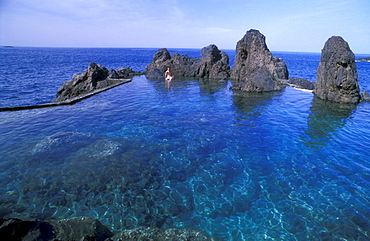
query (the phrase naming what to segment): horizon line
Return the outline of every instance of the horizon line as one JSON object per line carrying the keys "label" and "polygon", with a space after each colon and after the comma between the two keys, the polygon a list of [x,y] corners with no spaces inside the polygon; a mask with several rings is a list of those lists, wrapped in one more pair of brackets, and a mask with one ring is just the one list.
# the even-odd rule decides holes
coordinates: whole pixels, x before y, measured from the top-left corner
{"label": "horizon line", "polygon": [[[66,48],[76,49],[80,48],[81,49],[99,49],[97,48],[104,49],[160,49],[164,48],[169,49],[189,49],[200,50],[204,47],[201,48],[197,47],[101,47],[103,46],[97,47],[93,47],[91,46],[87,47],[57,46],[26,46],[0,45],[0,48],[63,48],[68,49]],[[321,53],[321,50],[317,52],[309,51],[303,51],[283,50],[270,50],[270,52],[279,52],[300,53]],[[236,50],[236,47],[235,49],[225,48],[219,48],[219,50]],[[355,53],[354,51],[354,54],[361,55],[369,55],[370,57],[370,54],[364,53]]]}

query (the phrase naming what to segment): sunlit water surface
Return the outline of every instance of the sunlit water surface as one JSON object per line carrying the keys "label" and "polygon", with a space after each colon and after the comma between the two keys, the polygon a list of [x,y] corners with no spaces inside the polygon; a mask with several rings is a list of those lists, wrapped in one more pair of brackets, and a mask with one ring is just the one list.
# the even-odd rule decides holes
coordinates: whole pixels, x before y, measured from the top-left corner
{"label": "sunlit water surface", "polygon": [[[369,156],[370,136],[370,103],[364,102],[356,106],[332,104],[313,98],[312,94],[288,87],[279,92],[256,94],[229,91],[230,82],[184,79],[176,79],[170,90],[166,89],[162,80],[148,80],[142,75],[129,83],[92,97],[74,105],[12,112],[0,112],[0,217],[16,217],[24,219],[60,219],[84,216],[95,217],[114,231],[142,226],[162,227],[195,227],[220,240],[370,240],[370,160]],[[281,54],[289,66],[291,75],[314,80],[319,54]],[[369,89],[369,64],[359,62],[360,86]],[[22,104],[35,104],[35,100],[18,96]],[[46,82],[57,87],[64,79]],[[52,100],[55,91],[47,90],[48,101]],[[16,105],[8,93],[6,105]],[[110,68],[129,66],[124,63]],[[87,65],[74,72],[80,73]],[[299,58],[306,60],[306,65]]]}

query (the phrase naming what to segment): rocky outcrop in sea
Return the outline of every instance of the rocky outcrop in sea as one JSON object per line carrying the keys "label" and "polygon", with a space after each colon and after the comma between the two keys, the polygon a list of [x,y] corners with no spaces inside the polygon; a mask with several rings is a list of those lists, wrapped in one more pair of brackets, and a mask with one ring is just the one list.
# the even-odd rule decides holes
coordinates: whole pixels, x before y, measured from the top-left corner
{"label": "rocky outcrop in sea", "polygon": [[363,100],[370,101],[368,92],[359,93],[359,87],[357,79],[356,61],[369,61],[369,57],[355,60],[353,52],[349,48],[348,43],[338,36],[331,37],[325,44],[316,75],[316,83],[296,77],[288,78],[288,70],[284,61],[280,58],[274,57],[266,45],[265,36],[257,30],[251,29],[237,43],[233,69],[230,69],[228,55],[213,44],[201,49],[201,58],[193,58],[175,53],[171,56],[166,48],[159,49],[154,55],[152,61],[145,68],[144,72],[134,71],[128,67],[109,70],[101,65],[90,63],[88,69],[79,74],[74,74],[71,80],[65,82],[58,89],[55,99],[50,103],[27,106],[0,107],[0,111],[9,111],[49,107],[53,106],[73,104],[81,100],[119,85],[131,81],[132,77],[143,74],[149,79],[163,79],[165,70],[170,67],[173,74],[177,77],[187,77],[224,80],[232,80],[231,89],[252,92],[278,91],[287,86],[292,86],[296,88],[311,91],[319,98],[342,103],[358,103]]}
{"label": "rocky outcrop in sea", "polygon": [[105,226],[100,223],[100,221],[92,218],[83,218],[75,218],[56,221],[24,221],[16,218],[4,219],[0,219],[0,236],[2,240],[12,240],[33,241],[40,240],[47,241],[56,240],[65,241],[69,240],[84,241],[131,241],[142,240],[173,241],[210,241],[214,240],[200,230],[194,229],[179,228],[165,229],[154,228],[146,227],[138,228],[127,230],[114,234]]}
{"label": "rocky outcrop in sea", "polygon": [[310,92],[314,90],[315,86],[315,83],[310,81],[309,80],[296,77],[292,78],[289,78],[287,82],[288,85],[293,87],[297,89],[300,89],[310,91]]}
{"label": "rocky outcrop in sea", "polygon": [[[288,70],[285,62],[281,59],[273,56],[266,45],[265,36],[257,30],[251,29],[237,43],[233,69],[230,69],[228,55],[213,44],[201,49],[201,58],[193,58],[175,53],[172,56],[166,48],[159,49],[154,55],[151,63],[147,65],[144,72],[138,72],[126,67],[110,71],[104,67],[91,62],[88,69],[79,74],[75,74],[71,80],[62,84],[58,90],[56,99],[51,103],[61,102],[117,84],[123,79],[143,74],[149,79],[163,79],[165,70],[170,67],[173,74],[177,77],[187,77],[211,79],[234,80],[231,89],[252,92],[277,91],[288,85],[301,89],[305,89],[314,92],[316,96],[322,99],[346,103],[358,103],[361,99],[358,86],[356,65],[353,54],[348,45],[341,37],[335,36],[329,39],[325,44],[316,76],[316,84],[300,78],[288,78]],[[366,93],[362,93],[362,100],[368,100]]]}
{"label": "rocky outcrop in sea", "polygon": [[370,62],[370,57],[365,57],[367,58],[360,58],[356,59],[356,62]]}
{"label": "rocky outcrop in sea", "polygon": [[163,79],[164,73],[168,66],[171,68],[171,72],[177,77],[194,77],[199,78],[222,79],[227,79],[230,77],[229,56],[224,52],[219,50],[216,45],[210,45],[201,49],[201,58],[192,58],[186,55],[181,55],[175,52],[172,57],[166,48],[159,49],[154,55],[151,63],[146,66],[144,73],[148,79]]}
{"label": "rocky outcrop in sea", "polygon": [[232,71],[231,76],[232,79],[237,80],[237,83],[232,86],[232,89],[236,89],[246,91],[252,91],[257,92],[281,90],[285,86],[285,82],[288,78],[288,70],[286,64],[282,59],[272,56],[272,54],[267,47],[265,40],[265,36],[263,35],[257,30],[248,30],[242,39],[237,43],[236,50],[236,54]]}
{"label": "rocky outcrop in sea", "polygon": [[369,101],[370,103],[370,95],[368,91],[364,90],[361,94],[361,100],[365,101]]}
{"label": "rocky outcrop in sea", "polygon": [[136,72],[131,69],[127,67],[109,71],[108,69],[102,66],[95,63],[90,63],[87,70],[85,70],[80,74],[74,74],[71,80],[65,82],[59,87],[57,92],[56,97],[52,102],[53,103],[66,101],[71,99],[91,93],[97,90],[103,89],[121,83],[124,78],[130,78],[135,75],[140,75],[142,72]]}
{"label": "rocky outcrop in sea", "polygon": [[316,74],[316,86],[314,92],[315,95],[321,99],[328,100],[340,103],[352,103],[356,104],[360,102],[361,98],[358,82],[358,75],[355,61],[355,57],[348,44],[341,36],[333,36],[327,40],[322,51],[319,65]]}

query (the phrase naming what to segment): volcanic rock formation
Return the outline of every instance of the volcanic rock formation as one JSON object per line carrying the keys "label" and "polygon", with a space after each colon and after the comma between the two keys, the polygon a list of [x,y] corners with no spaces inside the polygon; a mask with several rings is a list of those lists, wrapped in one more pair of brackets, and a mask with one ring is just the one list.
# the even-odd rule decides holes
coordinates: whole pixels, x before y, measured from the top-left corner
{"label": "volcanic rock formation", "polygon": [[119,84],[123,78],[126,78],[141,74],[141,72],[136,72],[129,68],[120,68],[116,70],[112,70],[110,71],[106,68],[102,66],[95,63],[90,63],[87,70],[85,70],[80,74],[73,74],[72,80],[64,82],[58,89],[56,96],[56,99],[53,100],[53,103],[57,102],[61,102],[85,95],[97,90],[106,88],[113,85]]}
{"label": "volcanic rock formation", "polygon": [[203,232],[195,229],[177,228],[168,229],[150,228],[138,228],[131,230],[125,230],[114,235],[107,227],[103,225],[96,219],[83,217],[79,218],[66,219],[59,221],[24,221],[16,218],[4,219],[0,218],[0,233],[2,240],[22,240],[27,241],[42,240],[46,241],[57,240],[75,240],[88,241],[92,240],[101,241],[113,241],[120,240],[124,241],[145,240],[156,240],[160,241],[164,240],[195,241],[211,241],[213,239]]}
{"label": "volcanic rock formation", "polygon": [[361,99],[360,91],[357,78],[358,76],[354,55],[346,41],[341,36],[333,36],[327,40],[322,51],[320,62],[316,74],[316,86],[314,92],[316,96],[322,99],[342,103],[358,103]]}
{"label": "volcanic rock formation", "polygon": [[281,58],[273,57],[267,46],[265,40],[265,36],[263,35],[257,30],[248,30],[242,39],[237,43],[236,52],[231,78],[239,81],[231,87],[234,89],[239,89],[245,91],[254,91],[258,92],[267,91],[273,91],[282,89],[288,77],[288,70],[285,63]]}
{"label": "volcanic rock formation", "polygon": [[313,91],[315,87],[315,83],[310,81],[309,80],[296,77],[294,78],[289,78],[287,82],[290,86],[300,89],[309,90],[309,91]]}
{"label": "volcanic rock formation", "polygon": [[222,79],[226,79],[230,77],[229,56],[224,52],[219,50],[216,45],[210,45],[201,49],[201,58],[192,58],[186,55],[179,55],[178,53],[174,53],[172,57],[167,49],[163,48],[158,50],[153,57],[152,62],[146,66],[144,73],[148,79],[162,79],[164,71],[169,67],[170,67],[173,74],[178,77],[194,77],[201,78]]}

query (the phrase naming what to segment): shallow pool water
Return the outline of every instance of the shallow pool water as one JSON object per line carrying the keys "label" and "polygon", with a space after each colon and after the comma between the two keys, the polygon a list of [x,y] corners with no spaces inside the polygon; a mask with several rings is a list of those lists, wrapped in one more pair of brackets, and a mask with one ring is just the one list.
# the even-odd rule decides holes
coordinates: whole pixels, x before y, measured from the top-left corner
{"label": "shallow pool water", "polygon": [[270,93],[243,93],[229,90],[230,82],[225,82],[185,79],[177,79],[168,91],[161,80],[149,80],[140,75],[131,82],[92,97],[74,105],[14,112],[0,112],[0,134],[2,141],[0,152],[0,216],[5,217],[18,217],[24,219],[60,219],[81,216],[95,217],[114,231],[140,226],[167,227],[196,227],[221,240],[367,240],[370,236],[370,171],[369,152],[370,103],[361,103],[357,107],[332,104],[313,98],[312,94],[287,87],[281,91]]}
{"label": "shallow pool water", "polygon": [[[142,226],[167,228],[174,227],[195,227],[220,240],[370,240],[370,218],[370,103],[364,102],[356,106],[334,104],[315,99],[312,94],[287,87],[281,91],[269,93],[244,93],[230,90],[231,81],[222,82],[190,79],[176,79],[169,91],[161,80],[149,80],[140,75],[131,82],[94,96],[74,105],[12,112],[0,112],[0,218],[17,217],[23,219],[56,220],[82,216],[95,217],[114,231]],[[109,68],[130,67],[137,71],[143,71],[157,49],[29,48],[0,48],[0,107],[51,102],[60,84],[86,69],[91,61]],[[272,54],[286,61],[290,77],[299,77],[314,81],[320,53],[299,53],[277,52]],[[357,62],[360,90],[370,90],[370,64],[365,62]],[[199,59],[200,49],[169,49],[171,53],[186,54]],[[232,67],[235,50],[226,50]]]}

